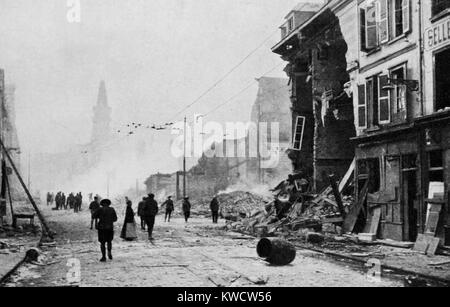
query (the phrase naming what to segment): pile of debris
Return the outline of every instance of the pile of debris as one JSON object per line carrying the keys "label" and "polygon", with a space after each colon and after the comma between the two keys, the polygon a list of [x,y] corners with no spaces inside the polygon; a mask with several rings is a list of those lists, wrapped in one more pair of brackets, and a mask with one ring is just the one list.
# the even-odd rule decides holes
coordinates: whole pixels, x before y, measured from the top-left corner
{"label": "pile of debris", "polygon": [[[251,216],[256,212],[263,210],[270,200],[262,196],[250,192],[242,191],[236,191],[228,193],[221,193],[216,196],[220,205],[220,216],[229,221],[237,221]],[[210,207],[211,197],[207,198],[205,197],[196,200],[192,200],[192,215],[208,216],[211,215]]]}
{"label": "pile of debris", "polygon": [[261,196],[249,192],[237,191],[235,192],[220,194],[217,196],[220,206],[220,214],[224,219],[232,221],[236,221],[242,218],[247,218],[264,209],[267,204],[268,204],[269,200]]}
{"label": "pile of debris", "polygon": [[[330,186],[318,195],[309,193],[298,188],[300,184],[295,184],[295,180],[294,176],[279,185],[274,191],[274,200],[263,209],[255,210],[245,218],[227,223],[227,229],[230,230],[252,235],[264,236],[287,235],[297,233],[301,230],[318,232],[324,230],[340,233],[343,225],[346,214],[349,212],[354,200],[352,195],[353,183],[351,174],[354,170],[350,168],[349,173],[339,183],[334,176],[330,176]],[[342,193],[346,190],[351,193]]]}

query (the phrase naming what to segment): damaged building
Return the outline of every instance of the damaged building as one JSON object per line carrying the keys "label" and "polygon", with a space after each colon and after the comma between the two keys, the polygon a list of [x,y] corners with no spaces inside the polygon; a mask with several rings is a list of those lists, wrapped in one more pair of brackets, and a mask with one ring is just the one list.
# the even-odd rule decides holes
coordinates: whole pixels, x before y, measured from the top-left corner
{"label": "damaged building", "polygon": [[[272,50],[276,53],[281,55],[284,60],[289,62],[285,70],[290,79],[291,87],[291,98],[293,122],[293,144],[290,154],[296,172],[302,172],[312,179],[316,191],[322,190],[328,183],[326,177],[330,171],[340,176],[345,174],[354,157],[354,151],[350,138],[355,136],[353,109],[353,102],[350,96],[346,93],[345,88],[350,79],[347,69],[346,55],[348,50],[346,41],[343,36],[339,19],[336,15],[342,7],[331,7],[318,4],[303,3],[298,6],[286,17],[287,23],[282,28],[282,40]],[[346,28],[351,26],[345,23]]]}
{"label": "damaged building", "polygon": [[402,241],[416,241],[424,234],[440,240],[441,245],[450,245],[448,192],[450,152],[449,136],[450,96],[448,83],[450,59],[450,1],[368,0],[364,1],[328,1],[319,9],[313,5],[304,4],[296,8],[309,14],[292,13],[287,17],[295,27],[282,28],[282,39],[272,50],[290,63],[285,67],[292,84],[292,112],[295,125],[291,157],[296,164],[295,171],[303,171],[313,176],[317,192],[323,185],[323,173],[334,173],[341,178],[350,165],[354,170],[354,202],[343,225],[344,231],[360,233],[374,232],[376,238]]}

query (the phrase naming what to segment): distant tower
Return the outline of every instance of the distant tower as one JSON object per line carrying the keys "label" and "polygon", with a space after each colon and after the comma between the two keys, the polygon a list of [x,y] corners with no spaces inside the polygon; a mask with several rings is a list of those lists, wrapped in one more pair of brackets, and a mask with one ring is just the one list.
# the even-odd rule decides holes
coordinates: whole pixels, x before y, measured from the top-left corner
{"label": "distant tower", "polygon": [[96,106],[94,107],[93,128],[92,133],[92,137],[91,142],[95,145],[101,144],[107,142],[111,137],[111,114],[112,110],[108,105],[108,101],[106,89],[105,81],[101,81],[99,89],[98,97]]}

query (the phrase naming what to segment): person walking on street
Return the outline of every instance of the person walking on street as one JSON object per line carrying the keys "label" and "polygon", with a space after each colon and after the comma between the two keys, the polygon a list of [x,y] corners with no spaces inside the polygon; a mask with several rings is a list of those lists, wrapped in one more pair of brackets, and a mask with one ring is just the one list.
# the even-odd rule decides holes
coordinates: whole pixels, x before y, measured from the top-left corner
{"label": "person walking on street", "polygon": [[220,208],[219,203],[217,197],[214,197],[211,202],[210,204],[210,208],[212,213],[212,219],[214,224],[217,224],[218,222],[219,214],[219,210]]}
{"label": "person walking on street", "polygon": [[165,213],[165,222],[170,222],[171,216],[174,210],[174,203],[171,196],[170,195],[163,205],[165,205],[166,212]]}
{"label": "person walking on street", "polygon": [[106,246],[108,250],[108,257],[111,261],[113,259],[112,252],[112,242],[114,238],[114,224],[117,220],[117,215],[115,210],[111,207],[111,202],[109,199],[105,199],[100,202],[101,208],[96,211],[94,215],[94,218],[99,220],[98,225],[98,239],[101,245],[101,249],[102,257],[100,260],[102,262],[106,262]]}
{"label": "person walking on street", "polygon": [[90,229],[93,230],[93,227],[95,223],[95,229],[99,228],[98,227],[98,219],[94,218],[96,211],[100,209],[100,205],[98,197],[94,197],[94,201],[91,202],[89,206],[89,209],[91,213],[91,224]]}
{"label": "person walking on street", "polygon": [[147,225],[148,235],[149,240],[153,240],[153,239],[152,235],[155,221],[155,218],[158,212],[158,205],[155,199],[154,200],[155,195],[153,194],[149,194],[149,195],[145,202],[144,211],[145,220]]}
{"label": "person walking on street", "polygon": [[187,223],[189,218],[190,218],[191,205],[189,201],[189,197],[185,197],[183,201],[182,208],[184,215],[186,223]]}
{"label": "person walking on street", "polygon": [[146,197],[143,197],[142,201],[139,202],[137,211],[138,215],[140,218],[141,230],[146,230],[145,225],[146,224],[144,212]]}
{"label": "person walking on street", "polygon": [[63,192],[62,194],[61,201],[61,209],[62,207],[65,211],[67,209],[66,196]]}
{"label": "person walking on street", "polygon": [[137,239],[136,231],[135,218],[134,219],[135,214],[132,208],[132,203],[127,197],[125,198],[127,207],[126,208],[126,212],[124,222],[122,228],[121,234],[121,238],[127,241],[132,241],[136,239]]}

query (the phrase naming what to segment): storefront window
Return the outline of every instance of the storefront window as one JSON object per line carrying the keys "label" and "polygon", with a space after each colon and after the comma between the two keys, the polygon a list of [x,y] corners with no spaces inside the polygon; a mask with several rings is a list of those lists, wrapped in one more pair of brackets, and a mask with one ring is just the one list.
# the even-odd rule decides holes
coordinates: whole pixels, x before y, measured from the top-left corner
{"label": "storefront window", "polygon": [[450,49],[447,49],[441,52],[440,52],[435,55],[435,92],[435,111],[443,110],[450,107]]}
{"label": "storefront window", "polygon": [[433,16],[435,16],[446,10],[450,9],[450,0],[433,0],[432,3],[432,10]]}
{"label": "storefront window", "polygon": [[429,163],[429,182],[444,182],[444,177],[443,156],[443,152],[440,150],[434,150],[436,151],[431,151],[428,153]]}

